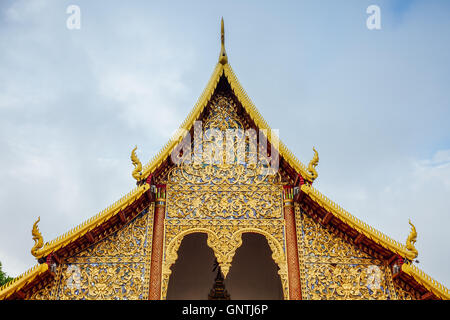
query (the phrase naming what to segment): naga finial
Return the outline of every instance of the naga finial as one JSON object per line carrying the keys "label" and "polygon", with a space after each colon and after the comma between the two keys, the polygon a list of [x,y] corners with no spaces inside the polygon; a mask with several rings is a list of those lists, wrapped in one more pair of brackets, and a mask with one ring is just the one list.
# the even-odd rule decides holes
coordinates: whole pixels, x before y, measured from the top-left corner
{"label": "naga finial", "polygon": [[219,58],[219,62],[223,65],[227,64],[228,60],[227,55],[225,49],[225,38],[224,21],[222,16],[221,23],[221,49]]}
{"label": "naga finial", "polygon": [[142,165],[139,159],[136,154],[137,146],[135,146],[135,147],[132,151],[131,155],[131,159],[132,163],[135,167],[132,173],[133,178],[134,178],[138,181],[142,180],[141,179],[142,172]]}
{"label": "naga finial", "polygon": [[411,226],[411,231],[407,238],[406,243],[406,248],[415,256],[410,260],[412,260],[416,258],[418,254],[418,250],[416,249],[414,245],[417,239],[417,232],[415,226],[412,224],[410,220],[409,219],[409,223]]}
{"label": "naga finial", "polygon": [[314,155],[313,159],[309,162],[308,166],[308,170],[311,175],[313,182],[318,176],[318,174],[315,168],[318,165],[319,159],[318,153],[314,147],[313,146]]}
{"label": "naga finial", "polygon": [[33,239],[35,242],[35,243],[31,250],[31,254],[36,257],[37,257],[37,251],[42,248],[44,243],[43,240],[42,234],[41,234],[37,225],[39,223],[40,219],[40,217],[39,216],[37,220],[34,224],[32,229],[32,233]]}

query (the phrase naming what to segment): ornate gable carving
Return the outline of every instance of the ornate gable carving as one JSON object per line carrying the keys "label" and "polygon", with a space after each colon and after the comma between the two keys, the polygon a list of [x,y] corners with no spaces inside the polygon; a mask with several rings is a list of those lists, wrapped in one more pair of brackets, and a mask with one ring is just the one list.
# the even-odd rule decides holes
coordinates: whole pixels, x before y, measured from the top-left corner
{"label": "ornate gable carving", "polygon": [[316,222],[296,204],[295,210],[299,248],[299,257],[303,299],[311,300],[315,299],[336,300],[384,300],[397,299],[390,269],[387,263],[369,255],[332,232],[322,225]]}
{"label": "ornate gable carving", "polygon": [[118,231],[71,257],[58,266],[55,277],[52,282],[41,288],[29,293],[28,299],[58,299],[62,300],[79,299],[89,300],[94,299],[108,300],[117,299],[133,299],[138,300],[147,299],[149,290],[149,278],[154,205],[152,204],[149,208],[144,210],[140,214]]}
{"label": "ornate gable carving", "polygon": [[[227,130],[242,130],[248,127],[244,118],[238,115],[238,107],[229,93],[219,92],[212,97],[209,108],[205,113],[203,125],[202,152],[201,161],[184,162],[172,168],[167,175],[165,234],[162,287],[161,299],[165,299],[172,266],[178,258],[177,251],[185,235],[191,233],[200,232],[208,234],[207,244],[212,248],[225,278],[232,265],[232,260],[237,249],[242,243],[242,234],[246,232],[258,233],[265,236],[272,251],[272,256],[279,268],[279,273],[286,300],[289,296],[288,292],[287,269],[285,250],[283,208],[283,191],[280,173],[271,171],[266,157],[258,157],[261,150],[267,153],[267,149],[261,149],[256,145],[245,144],[246,139],[256,141],[256,130],[251,131],[247,134],[235,137],[230,145],[226,138]],[[218,158],[216,153],[211,151],[211,146],[222,151]],[[195,137],[192,150],[197,151]],[[245,156],[237,153],[244,151]]]}

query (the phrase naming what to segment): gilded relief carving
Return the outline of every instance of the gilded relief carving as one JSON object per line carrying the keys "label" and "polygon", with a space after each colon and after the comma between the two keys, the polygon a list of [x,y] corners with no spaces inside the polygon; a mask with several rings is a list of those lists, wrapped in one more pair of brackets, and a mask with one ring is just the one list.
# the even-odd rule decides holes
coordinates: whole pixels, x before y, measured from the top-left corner
{"label": "gilded relief carving", "polygon": [[374,300],[397,299],[389,266],[384,262],[369,255],[343,239],[315,221],[301,210],[300,206],[296,203],[295,208],[297,231],[299,246],[299,258],[302,286],[302,298],[312,300],[316,299],[337,300]]}
{"label": "gilded relief carving", "polygon": [[144,288],[145,268],[143,263],[81,263],[79,264],[71,264],[63,266],[61,281],[59,287],[58,293],[58,298],[63,300],[70,299],[84,299],[89,300],[93,299],[108,300],[121,300],[125,299],[130,300],[144,299]]}
{"label": "gilded relief carving", "polygon": [[52,292],[56,289],[56,282],[53,278],[53,280],[48,283],[47,283],[42,287],[37,288],[33,288],[33,290],[28,292],[27,295],[26,299],[29,300],[47,300],[52,299],[53,295],[54,296]]}
{"label": "gilded relief carving", "polygon": [[414,295],[414,290],[411,288],[407,288],[410,290],[407,290],[400,285],[399,283],[395,282],[395,288],[397,296],[399,300],[417,300],[417,298],[415,294]]}
{"label": "gilded relief carving", "polygon": [[88,300],[95,299],[105,300],[120,299],[147,299],[148,295],[151,245],[154,205],[152,204],[149,209],[146,209],[121,229],[111,235],[79,253],[65,260],[62,264],[58,265],[55,278],[43,288],[29,294],[29,299],[42,299],[46,300],[53,299],[67,300],[74,299],[84,299]]}
{"label": "gilded relief carving", "polygon": [[[272,251],[272,257],[278,266],[285,298],[288,299],[289,295],[284,238],[283,191],[280,174],[269,169],[266,156],[260,161],[242,161],[256,159],[256,146],[245,146],[246,136],[251,141],[257,137],[250,134],[233,140],[231,147],[220,139],[221,146],[215,146],[217,150],[226,150],[221,158],[209,151],[209,143],[218,144],[217,140],[209,142],[208,129],[203,137],[203,151],[207,151],[203,155],[201,163],[193,162],[184,162],[172,168],[168,173],[167,186],[164,257],[163,261],[161,298],[165,300],[172,267],[178,257],[177,252],[184,237],[188,234],[198,232],[207,233],[207,245],[212,248],[223,273],[226,277],[232,265],[232,261],[236,251],[242,245],[242,233],[249,232],[259,233],[265,236]],[[211,108],[204,122],[204,128],[222,131],[244,128],[243,121],[237,117],[237,107],[229,96],[218,94],[212,100]],[[245,156],[239,155],[239,151],[246,150]],[[227,159],[235,160],[227,163]]]}
{"label": "gilded relief carving", "polygon": [[87,262],[91,256],[96,259],[105,257],[109,258],[118,257],[124,257],[143,256],[145,252],[144,242],[147,232],[147,219],[141,217],[134,220],[134,223],[128,224],[119,232],[115,233],[108,237],[107,241],[102,241],[95,245],[68,259],[68,261],[79,261],[84,257]]}
{"label": "gilded relief carving", "polygon": [[212,165],[200,166],[182,165],[173,169],[169,174],[169,180],[167,194],[167,218],[190,218],[194,219],[217,218],[278,219],[282,218],[282,189],[280,184],[274,182],[277,176],[266,176],[258,173],[256,168],[249,168],[242,165]]}
{"label": "gilded relief carving", "polygon": [[317,260],[317,258],[323,259],[327,258],[331,260],[335,260],[341,258],[346,258],[350,259],[354,258],[359,259],[370,259],[371,257],[357,248],[356,246],[350,244],[341,238],[336,236],[319,224],[307,215],[303,214],[302,224],[300,230],[304,240],[304,250],[309,253],[304,257],[308,261],[312,261]]}
{"label": "gilded relief carving", "polygon": [[307,282],[306,281],[307,294],[303,297],[314,300],[320,299],[325,300],[345,300],[376,299],[385,300],[391,298],[383,265],[361,264],[328,264],[311,263],[306,264]]}

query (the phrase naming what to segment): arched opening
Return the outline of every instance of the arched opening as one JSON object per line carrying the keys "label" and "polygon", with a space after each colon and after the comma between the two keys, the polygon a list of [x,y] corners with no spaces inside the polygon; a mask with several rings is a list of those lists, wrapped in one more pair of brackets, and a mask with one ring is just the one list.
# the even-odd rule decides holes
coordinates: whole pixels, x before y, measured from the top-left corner
{"label": "arched opening", "polygon": [[216,273],[212,272],[215,259],[213,250],[207,244],[207,234],[203,233],[193,233],[185,236],[182,241],[177,253],[178,257],[177,261],[171,267],[172,273],[169,280],[166,300],[207,300],[209,292],[213,285]]}
{"label": "arched opening", "polygon": [[242,244],[236,251],[230,271],[225,282],[226,288],[232,300],[280,300],[284,299],[282,286],[280,277],[278,273],[278,267],[272,258],[272,251],[269,246],[267,240],[263,235],[255,233],[244,233],[242,236]]}
{"label": "arched opening", "polygon": [[[278,266],[272,258],[272,251],[268,244],[266,237],[258,233],[242,233],[242,244],[236,251],[227,277],[222,283],[231,300],[280,300],[284,298],[280,277],[278,273]],[[185,300],[189,299],[200,300],[206,300],[213,287],[217,288],[217,270],[213,271],[215,259],[214,252],[207,244],[207,233],[192,233],[184,237],[177,252],[178,258],[171,268],[172,272],[168,283],[166,300]]]}

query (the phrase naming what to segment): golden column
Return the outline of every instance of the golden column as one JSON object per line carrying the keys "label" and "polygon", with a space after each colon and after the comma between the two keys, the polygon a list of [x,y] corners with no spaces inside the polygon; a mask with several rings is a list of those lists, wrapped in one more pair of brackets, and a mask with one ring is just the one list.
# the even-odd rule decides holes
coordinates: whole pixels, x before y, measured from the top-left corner
{"label": "golden column", "polygon": [[165,185],[164,187],[158,188],[156,194],[155,207],[154,220],[152,244],[150,275],[149,296],[149,300],[160,300],[161,296],[161,288],[162,268],[163,252],[164,230],[165,202],[166,204],[165,193]]}
{"label": "golden column", "polygon": [[298,255],[297,241],[295,217],[293,194],[293,189],[290,187],[284,189],[284,209],[285,227],[286,247],[288,271],[289,289],[289,300],[302,300],[301,292],[300,275]]}

